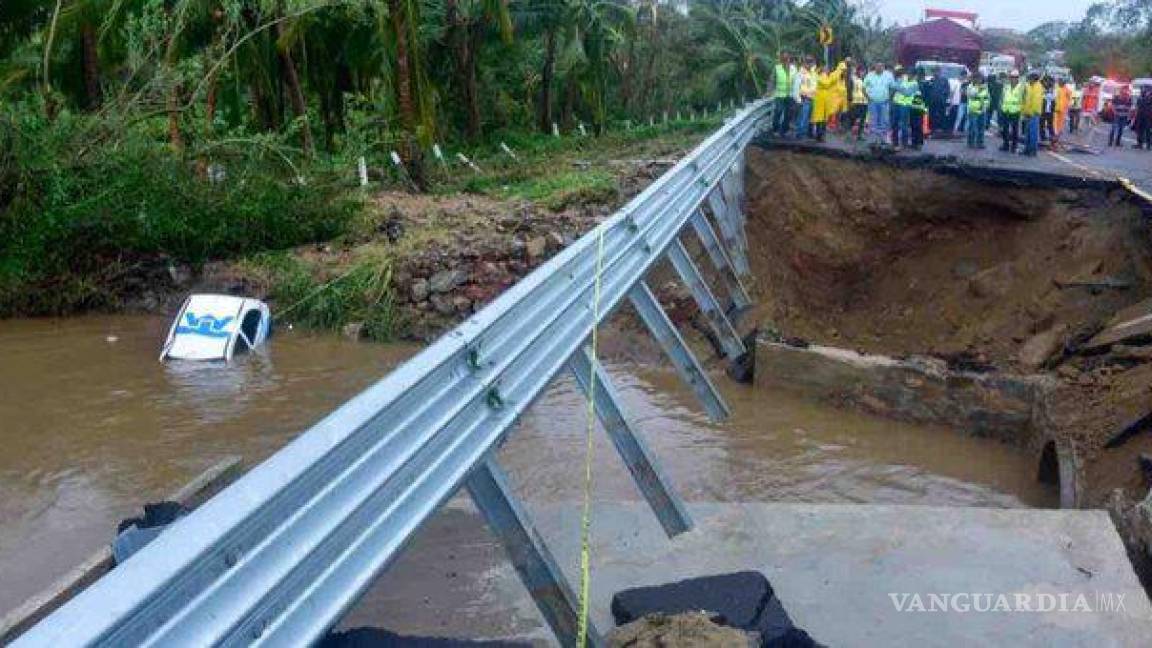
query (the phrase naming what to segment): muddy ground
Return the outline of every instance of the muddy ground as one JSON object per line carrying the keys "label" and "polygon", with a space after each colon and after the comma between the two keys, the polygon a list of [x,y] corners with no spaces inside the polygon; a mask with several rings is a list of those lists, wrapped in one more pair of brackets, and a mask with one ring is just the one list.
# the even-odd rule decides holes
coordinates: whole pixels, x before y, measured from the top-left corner
{"label": "muddy ground", "polygon": [[753,146],[748,152],[749,235],[757,321],[773,335],[890,356],[933,355],[948,361],[953,368],[1055,377],[1056,385],[1044,401],[1052,438],[1075,449],[1082,468],[1083,506],[1106,506],[1119,488],[1128,504],[1143,498],[1149,488],[1136,460],[1142,452],[1152,452],[1152,434],[1138,434],[1116,449],[1103,447],[1125,426],[1152,411],[1152,339],[1140,339],[1089,351],[1084,344],[1123,309],[1152,297],[1152,237],[1140,207],[1124,191],[1033,186],[963,179],[925,169],[783,151],[766,152]]}

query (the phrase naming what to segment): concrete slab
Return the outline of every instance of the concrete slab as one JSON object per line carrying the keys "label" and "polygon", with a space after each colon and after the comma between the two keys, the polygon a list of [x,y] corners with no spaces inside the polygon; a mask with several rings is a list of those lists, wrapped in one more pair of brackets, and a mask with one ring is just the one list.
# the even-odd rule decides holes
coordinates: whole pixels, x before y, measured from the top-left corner
{"label": "concrete slab", "polygon": [[[698,528],[673,540],[666,539],[651,512],[642,503],[596,504],[593,520],[593,620],[603,630],[612,626],[609,608],[612,593],[630,587],[665,583],[690,576],[757,568],[769,578],[790,615],[818,640],[833,646],[899,645],[1144,646],[1152,634],[1152,609],[1131,568],[1118,535],[1105,512],[1085,510],[1020,510],[824,504],[690,504]],[[407,634],[524,640],[540,646],[550,641],[522,586],[473,513],[459,506],[450,508],[423,530],[409,552],[384,576],[345,621],[344,626],[375,624]],[[540,529],[573,583],[577,583],[579,508],[575,503],[532,507]],[[915,608],[913,596],[918,594],[926,611],[900,611],[896,602]],[[973,611],[1000,604],[1001,593],[1011,611]],[[1035,609],[1052,605],[1053,611],[1023,611],[1023,604]],[[942,594],[959,596],[942,603]]]}

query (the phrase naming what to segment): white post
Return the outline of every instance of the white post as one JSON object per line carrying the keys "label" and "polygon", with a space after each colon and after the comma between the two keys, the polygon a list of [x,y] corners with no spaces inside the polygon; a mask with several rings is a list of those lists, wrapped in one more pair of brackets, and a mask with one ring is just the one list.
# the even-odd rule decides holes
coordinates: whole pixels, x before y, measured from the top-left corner
{"label": "white post", "polygon": [[448,165],[443,155],[442,149],[440,147],[438,143],[433,143],[433,152],[436,158],[438,159],[446,172],[448,169]]}
{"label": "white post", "polygon": [[583,123],[584,122],[579,122],[578,127],[580,134],[583,138],[587,136],[587,132]]}
{"label": "white post", "polygon": [[560,133],[557,125],[556,122],[552,122],[552,134],[555,138],[559,138],[560,137]]}
{"label": "white post", "polygon": [[462,153],[457,153],[457,158],[463,163],[470,167],[474,172],[478,173],[482,172],[478,166]]}

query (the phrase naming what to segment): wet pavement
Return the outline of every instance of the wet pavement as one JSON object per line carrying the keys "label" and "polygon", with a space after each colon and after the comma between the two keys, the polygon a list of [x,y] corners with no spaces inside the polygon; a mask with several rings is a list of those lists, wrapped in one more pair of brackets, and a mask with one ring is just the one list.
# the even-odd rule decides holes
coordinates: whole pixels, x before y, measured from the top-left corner
{"label": "wet pavement", "polygon": [[[1130,566],[1123,545],[1106,512],[1099,510],[1017,510],[915,506],[773,503],[730,504],[700,503],[688,506],[697,528],[670,540],[643,503],[599,503],[591,515],[591,620],[602,633],[612,628],[611,597],[618,590],[673,582],[685,578],[752,569],[765,574],[790,617],[816,640],[830,646],[1079,646],[1145,647],[1152,628],[1152,606]],[[406,636],[507,640],[539,646],[557,645],[519,580],[479,516],[459,501],[432,518],[392,569],[384,574],[345,618],[342,628],[382,626]],[[539,530],[571,584],[579,583],[581,513],[578,503],[529,505]],[[933,597],[955,596],[955,607],[931,609]],[[923,611],[906,601],[919,595]]]}
{"label": "wet pavement", "polygon": [[[1114,181],[1121,178],[1131,181],[1134,186],[1148,195],[1145,199],[1152,201],[1152,151],[1133,149],[1135,142],[1128,130],[1122,147],[1107,147],[1109,124],[1098,124],[1093,127],[1084,127],[1078,135],[1065,135],[1063,149],[1056,151],[1042,147],[1037,157],[1029,157],[1000,151],[1001,138],[995,126],[987,131],[985,149],[968,149],[963,132],[952,138],[926,140],[922,151],[906,150],[889,154],[899,158],[933,157],[972,166],[1013,171],[1027,171],[1093,180]],[[867,137],[861,142],[839,134],[829,134],[823,144],[808,140],[799,141],[792,138],[767,138],[766,142],[791,146],[830,149],[856,155],[871,155]]]}

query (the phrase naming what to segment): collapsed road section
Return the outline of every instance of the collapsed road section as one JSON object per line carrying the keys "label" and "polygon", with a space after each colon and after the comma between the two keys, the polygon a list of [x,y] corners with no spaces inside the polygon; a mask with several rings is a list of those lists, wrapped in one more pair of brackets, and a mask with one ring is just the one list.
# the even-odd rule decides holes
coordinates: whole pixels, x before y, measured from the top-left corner
{"label": "collapsed road section", "polygon": [[1145,575],[1150,536],[1147,519],[1148,463],[1152,434],[1146,434],[1152,402],[1152,245],[1147,204],[1118,183],[1061,174],[992,168],[929,156],[883,156],[765,141],[748,153],[750,263],[757,278],[753,290],[763,333],[758,349],[758,380],[887,416],[938,423],[1012,443],[1034,454],[1037,478],[1057,486],[1064,507],[1109,507]]}

